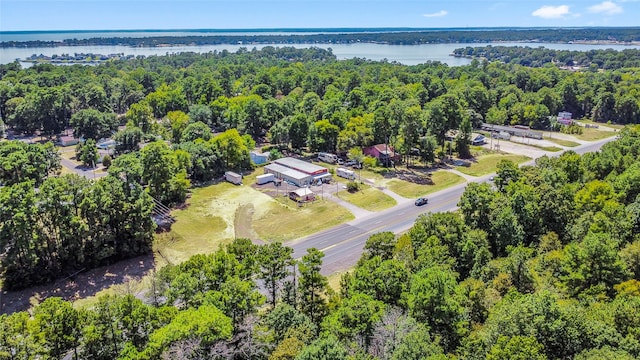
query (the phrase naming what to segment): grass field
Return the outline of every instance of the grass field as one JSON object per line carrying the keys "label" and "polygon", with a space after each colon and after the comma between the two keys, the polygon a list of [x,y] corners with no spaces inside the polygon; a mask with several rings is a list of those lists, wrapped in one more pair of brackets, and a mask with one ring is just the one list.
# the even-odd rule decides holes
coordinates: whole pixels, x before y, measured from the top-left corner
{"label": "grass field", "polygon": [[596,125],[610,128],[615,129],[619,129],[617,130],[624,128],[625,125],[614,124],[604,123],[600,123],[590,120],[578,120],[579,123],[585,124]]}
{"label": "grass field", "polygon": [[360,190],[354,193],[351,193],[346,190],[339,191],[338,196],[342,199],[356,206],[369,211],[380,211],[394,206],[398,203],[394,199],[375,188],[365,184],[360,184]]}
{"label": "grass field", "polygon": [[572,135],[581,140],[589,141],[593,141],[611,137],[616,135],[616,133],[610,131],[606,131],[593,128],[583,128],[583,133],[578,135],[578,134]]}
{"label": "grass field", "polygon": [[578,143],[573,141],[561,139],[551,138],[546,138],[546,140],[557,144],[562,146],[569,147],[575,147],[581,145]]}
{"label": "grass field", "polygon": [[395,179],[388,181],[388,186],[390,190],[403,197],[408,198],[414,198],[429,194],[464,182],[465,180],[461,177],[453,173],[441,170],[434,173],[432,173],[431,180],[433,181],[433,185],[423,185],[397,179]]}
{"label": "grass field", "polygon": [[331,201],[319,199],[300,207],[293,201],[285,197],[280,197],[274,201],[270,202],[264,206],[255,208],[254,221],[254,229],[262,240],[269,242],[272,241],[285,241],[311,234],[331,227],[354,219],[354,216],[347,210],[337,205]]}
{"label": "grass field", "polygon": [[198,253],[207,253],[215,251],[220,244],[231,240],[234,236],[234,216],[237,209],[241,204],[251,201],[247,194],[243,194],[244,190],[250,191],[252,197],[259,198],[264,197],[268,199],[266,195],[258,193],[244,186],[237,186],[227,183],[192,189],[192,194],[185,208],[171,213],[178,220],[173,224],[170,232],[156,237],[156,250],[160,250],[164,257],[172,263],[179,263]]}
{"label": "grass field", "polygon": [[482,155],[476,159],[476,162],[471,164],[469,167],[461,166],[456,167],[457,170],[465,174],[472,176],[480,176],[492,173],[496,171],[496,166],[499,161],[503,159],[512,161],[517,164],[530,160],[530,158],[524,155],[506,154],[501,154],[496,153],[492,154]]}
{"label": "grass field", "polygon": [[563,149],[555,146],[546,146],[530,144],[527,146],[531,146],[545,151],[553,152],[557,152],[562,150]]}

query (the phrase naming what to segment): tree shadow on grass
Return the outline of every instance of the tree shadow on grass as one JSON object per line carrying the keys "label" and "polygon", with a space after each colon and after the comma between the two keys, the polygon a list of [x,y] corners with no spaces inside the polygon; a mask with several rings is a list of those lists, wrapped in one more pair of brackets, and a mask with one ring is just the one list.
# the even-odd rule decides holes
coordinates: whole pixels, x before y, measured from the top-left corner
{"label": "tree shadow on grass", "polygon": [[52,283],[34,286],[29,288],[15,291],[5,291],[0,294],[0,314],[5,313],[9,314],[14,312],[27,310],[35,303],[39,303],[50,297],[60,297],[68,301],[72,301],[89,297],[94,295],[100,291],[115,285],[123,284],[131,280],[139,280],[155,268],[154,254],[149,254],[123,260],[113,264],[86,271],[66,279],[59,279]]}

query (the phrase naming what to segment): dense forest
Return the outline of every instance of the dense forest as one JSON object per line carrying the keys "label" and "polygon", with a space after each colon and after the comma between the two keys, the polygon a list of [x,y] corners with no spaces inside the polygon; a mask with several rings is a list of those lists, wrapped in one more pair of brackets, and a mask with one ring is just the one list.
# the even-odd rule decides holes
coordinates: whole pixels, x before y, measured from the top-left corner
{"label": "dense forest", "polygon": [[66,355],[80,359],[493,359],[637,359],[640,355],[640,213],[640,127],[624,128],[619,140],[606,144],[600,152],[580,156],[570,151],[557,158],[539,158],[535,166],[519,168],[508,160],[501,161],[494,185],[486,183],[467,186],[456,213],[423,214],[408,232],[398,237],[391,233],[378,233],[369,238],[356,268],[342,277],[339,292],[332,291],[319,271],[324,254],[312,248],[299,260],[292,259],[292,250],[279,243],[255,245],[246,239],[237,239],[209,255],[197,255],[182,264],[166,266],[155,274],[148,293],[103,296],[90,306],[78,309],[58,298],[48,298],[31,311],[0,316],[0,357],[8,359],[61,358]]}
{"label": "dense forest", "polygon": [[6,41],[0,42],[0,47],[37,47],[60,46],[115,45],[141,46],[150,47],[165,45],[205,45],[228,44],[320,44],[380,43],[394,45],[409,45],[443,43],[509,42],[554,42],[563,43],[584,41],[627,42],[635,42],[640,41],[640,33],[638,28],[608,28],[588,28],[574,29],[570,28],[548,29],[534,29],[526,28],[483,30],[450,30],[438,29],[432,30],[396,31],[390,32],[384,29],[378,32],[374,31],[362,31],[354,32],[347,29],[342,33],[320,29],[324,33],[316,34],[284,34],[280,35],[268,34],[244,35],[174,36],[124,37],[107,37],[83,39],[66,39],[62,41]]}
{"label": "dense forest", "polygon": [[[29,311],[0,315],[0,359],[80,358],[85,359],[454,359],[632,359],[640,357],[640,128],[629,126],[600,152],[580,156],[570,151],[557,158],[539,158],[535,167],[519,168],[509,161],[500,162],[494,184],[472,184],[465,190],[456,213],[425,214],[406,235],[383,233],[370,237],[357,267],[343,277],[339,291],[333,292],[320,272],[323,254],[312,248],[302,259],[292,259],[292,250],[276,242],[259,246],[240,238],[208,255],[198,255],[181,264],[164,266],[152,277],[149,292],[104,296],[90,306],[79,309],[58,298],[49,298]],[[640,75],[635,67],[598,72],[570,72],[551,65],[539,68],[476,60],[471,65],[451,68],[438,62],[412,66],[358,59],[339,61],[328,50],[267,47],[261,51],[242,49],[235,53],[184,54],[116,61],[94,67],[39,65],[24,70],[16,63],[0,65],[0,115],[12,132],[54,137],[67,127],[90,142],[110,135],[119,143],[107,177],[94,183],[73,175],[57,176],[60,165],[53,146],[7,141],[0,143],[0,259],[5,288],[25,286],[149,251],[153,232],[151,196],[171,205],[183,202],[191,182],[207,182],[230,169],[250,169],[249,152],[258,141],[294,151],[347,151],[355,147],[390,142],[405,155],[417,149],[426,162],[436,161],[450,128],[466,134],[480,122],[529,125],[541,129],[550,127],[557,111],[571,111],[575,117],[629,124],[638,123]],[[453,143],[462,156],[467,149],[464,135]]]}
{"label": "dense forest", "polygon": [[640,50],[636,49],[627,49],[620,51],[610,49],[604,50],[575,51],[565,50],[555,50],[542,47],[534,48],[528,47],[487,46],[485,47],[469,47],[454,49],[453,54],[460,57],[468,57],[485,59],[489,61],[498,61],[532,67],[541,67],[551,63],[555,64],[559,66],[588,68],[588,70],[594,71],[599,69],[610,70],[622,68],[640,67]]}
{"label": "dense forest", "polygon": [[2,289],[16,289],[69,276],[78,272],[150,252],[155,226],[151,216],[154,205],[148,193],[134,182],[127,182],[116,176],[109,176],[95,183],[77,175],[53,176],[60,170],[60,159],[51,142],[45,145],[24,143],[19,141],[0,141],[0,181],[4,186],[0,187],[0,273]]}
{"label": "dense forest", "polygon": [[[22,70],[17,62],[0,66],[0,115],[12,133],[38,134],[52,138],[68,128],[88,141],[77,149],[79,159],[91,166],[96,160],[94,141],[111,136],[117,141],[116,153],[108,172],[114,180],[101,184],[123,194],[121,207],[143,195],[133,192],[139,184],[149,195],[168,206],[183,202],[192,183],[209,182],[228,170],[241,171],[252,167],[248,154],[258,142],[269,141],[270,146],[291,150],[343,152],[379,143],[389,143],[406,156],[418,153],[424,162],[432,163],[445,154],[445,133],[452,128],[461,130],[456,141],[447,144],[464,157],[469,155],[468,133],[480,123],[520,124],[543,130],[553,126],[553,115],[560,111],[571,111],[575,117],[627,124],[638,122],[640,76],[634,67],[605,72],[570,72],[554,67],[530,68],[519,65],[473,61],[472,65],[452,68],[438,62],[412,66],[356,59],[338,62],[329,50],[265,47],[262,51],[242,49],[235,53],[184,54],[131,59],[95,66],[54,66],[47,63]],[[69,261],[52,250],[48,255],[41,244],[50,243],[49,249],[66,243],[61,236],[77,236],[60,229],[49,230],[27,216],[16,224],[24,227],[24,240],[12,236],[9,227],[3,226],[2,244],[24,243],[23,272],[3,266],[6,287],[25,286],[66,274],[63,264],[78,270],[148,250],[149,225],[122,235],[140,244],[105,254],[96,254]],[[37,192],[58,165],[48,154],[52,148],[21,147],[11,141],[2,145],[1,171],[4,199],[16,198],[11,192],[25,193],[25,201],[12,205],[36,218],[44,218]],[[98,243],[108,244],[123,231],[113,222],[122,217],[92,219],[81,209],[82,198],[70,203],[64,200],[66,214],[83,223],[99,222],[107,229],[91,236]],[[2,261],[13,261],[6,253],[19,250],[14,245],[3,248]],[[77,188],[89,185],[75,184],[62,192],[67,196]],[[87,232],[73,242],[89,241]],[[101,204],[99,191],[95,189],[96,203]],[[88,226],[89,231],[103,228]],[[144,208],[130,210],[144,213]]]}

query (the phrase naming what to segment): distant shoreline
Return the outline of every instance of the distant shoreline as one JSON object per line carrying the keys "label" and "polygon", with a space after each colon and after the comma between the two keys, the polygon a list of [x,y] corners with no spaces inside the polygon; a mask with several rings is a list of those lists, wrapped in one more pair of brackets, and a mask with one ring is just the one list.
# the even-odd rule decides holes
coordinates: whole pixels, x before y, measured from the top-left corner
{"label": "distant shoreline", "polygon": [[[280,45],[303,44],[347,44],[364,43],[398,45],[444,44],[467,43],[510,42],[577,44],[629,45],[634,46],[640,44],[640,27],[628,28],[512,28],[430,29],[393,28],[347,29],[269,29],[189,30],[150,30],[68,31],[0,32],[4,41],[0,42],[0,47],[5,48],[55,47],[64,46],[100,46],[117,45],[135,47],[187,46],[196,45],[252,45],[273,44]],[[59,37],[72,37],[75,33],[76,37],[64,39]],[[53,34],[58,38],[52,39]]]}

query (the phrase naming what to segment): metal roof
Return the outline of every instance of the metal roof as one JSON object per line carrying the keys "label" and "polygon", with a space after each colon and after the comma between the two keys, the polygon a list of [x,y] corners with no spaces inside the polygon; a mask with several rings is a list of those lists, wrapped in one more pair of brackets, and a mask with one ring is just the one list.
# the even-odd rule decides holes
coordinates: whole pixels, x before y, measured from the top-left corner
{"label": "metal roof", "polygon": [[311,175],[304,173],[288,167],[273,163],[265,166],[265,170],[267,170],[275,172],[297,180],[303,180],[308,178],[312,176]]}
{"label": "metal roof", "polygon": [[287,157],[275,160],[274,163],[285,166],[292,169],[305,173],[309,175],[315,175],[324,173],[329,171],[327,168],[310,163],[305,161],[290,157]]}

